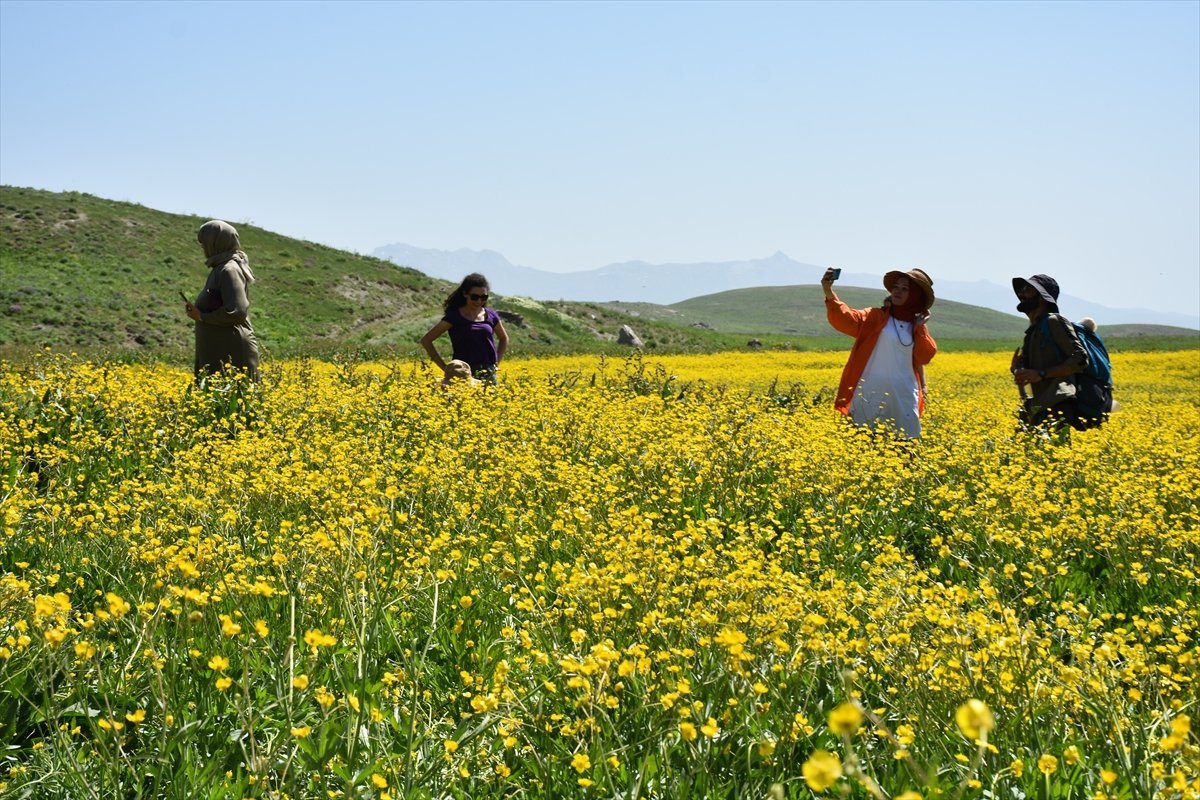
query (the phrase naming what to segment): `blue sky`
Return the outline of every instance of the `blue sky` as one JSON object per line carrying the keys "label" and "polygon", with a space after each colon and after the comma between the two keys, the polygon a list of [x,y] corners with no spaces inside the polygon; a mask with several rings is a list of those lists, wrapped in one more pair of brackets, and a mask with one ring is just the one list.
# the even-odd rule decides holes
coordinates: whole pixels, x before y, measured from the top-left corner
{"label": "blue sky", "polygon": [[1108,305],[1200,313],[1200,2],[572,3],[69,2],[0,0],[0,182],[13,185],[81,191],[170,211],[225,218],[364,253],[394,241],[440,249],[493,249],[517,264],[558,271],[587,269],[618,261],[685,262],[762,258],[780,250],[801,261],[870,273],[922,265],[936,278],[992,280],[1043,272],[1056,276],[1067,292]]}

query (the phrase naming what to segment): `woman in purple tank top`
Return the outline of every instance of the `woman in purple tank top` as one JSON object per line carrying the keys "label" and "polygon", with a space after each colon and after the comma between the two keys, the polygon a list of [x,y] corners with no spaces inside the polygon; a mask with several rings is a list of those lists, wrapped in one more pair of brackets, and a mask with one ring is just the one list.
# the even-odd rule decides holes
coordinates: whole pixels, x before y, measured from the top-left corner
{"label": "woman in purple tank top", "polygon": [[486,278],[477,272],[466,276],[443,304],[444,316],[421,338],[421,344],[434,363],[448,376],[447,364],[434,346],[434,341],[444,333],[449,332],[453,353],[451,358],[469,364],[474,378],[496,383],[496,368],[507,350],[508,335],[498,313],[487,306],[490,288]]}

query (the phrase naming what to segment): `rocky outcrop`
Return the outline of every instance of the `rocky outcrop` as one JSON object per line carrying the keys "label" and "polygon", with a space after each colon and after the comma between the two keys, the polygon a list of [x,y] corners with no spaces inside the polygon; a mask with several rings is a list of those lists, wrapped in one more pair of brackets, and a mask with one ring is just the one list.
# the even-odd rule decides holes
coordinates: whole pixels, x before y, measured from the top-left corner
{"label": "rocky outcrop", "polygon": [[644,343],[629,325],[622,325],[618,333],[617,339],[618,343],[636,348],[644,348]]}
{"label": "rocky outcrop", "polygon": [[526,325],[525,320],[522,314],[516,312],[505,310],[498,310],[497,312],[502,320],[506,325],[510,324],[518,328],[524,328]]}

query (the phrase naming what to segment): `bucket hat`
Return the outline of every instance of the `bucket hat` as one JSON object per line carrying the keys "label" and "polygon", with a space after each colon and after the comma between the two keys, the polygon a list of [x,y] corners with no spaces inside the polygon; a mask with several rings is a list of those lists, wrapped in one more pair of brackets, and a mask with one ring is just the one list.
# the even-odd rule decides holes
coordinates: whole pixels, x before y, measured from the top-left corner
{"label": "bucket hat", "polygon": [[1061,291],[1057,281],[1048,275],[1038,274],[1027,278],[1015,277],[1011,279],[1014,293],[1019,292],[1022,287],[1026,285],[1031,286],[1056,313],[1058,311],[1057,300]]}
{"label": "bucket hat", "polygon": [[898,271],[890,271],[883,276],[883,286],[890,291],[897,278],[906,277],[923,291],[925,301],[920,312],[925,312],[934,304],[935,298],[932,279],[922,270],[917,267],[906,272]]}

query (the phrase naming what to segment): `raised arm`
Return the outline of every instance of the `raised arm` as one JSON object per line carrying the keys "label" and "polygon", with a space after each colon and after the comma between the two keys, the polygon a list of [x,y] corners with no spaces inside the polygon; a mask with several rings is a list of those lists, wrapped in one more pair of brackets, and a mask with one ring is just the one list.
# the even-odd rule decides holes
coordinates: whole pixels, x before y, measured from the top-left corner
{"label": "raised arm", "polygon": [[856,338],[867,315],[867,310],[857,310],[851,309],[837,297],[832,288],[833,280],[833,268],[828,268],[822,277],[821,284],[824,294],[827,320],[835,330]]}

